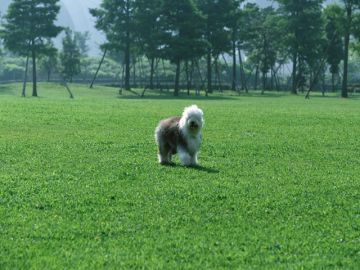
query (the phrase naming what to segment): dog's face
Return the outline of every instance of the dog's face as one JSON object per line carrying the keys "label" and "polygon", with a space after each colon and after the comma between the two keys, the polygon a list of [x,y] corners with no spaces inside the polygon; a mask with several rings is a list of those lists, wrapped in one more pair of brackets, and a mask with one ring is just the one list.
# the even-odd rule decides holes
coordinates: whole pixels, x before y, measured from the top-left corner
{"label": "dog's face", "polygon": [[202,120],[197,117],[192,117],[188,119],[187,123],[188,129],[191,134],[196,134],[201,131],[202,125]]}
{"label": "dog's face", "polygon": [[196,136],[200,131],[202,128],[204,124],[203,114],[202,110],[195,105],[190,106],[185,108],[179,123],[180,129],[186,130],[187,133],[193,135],[191,136]]}

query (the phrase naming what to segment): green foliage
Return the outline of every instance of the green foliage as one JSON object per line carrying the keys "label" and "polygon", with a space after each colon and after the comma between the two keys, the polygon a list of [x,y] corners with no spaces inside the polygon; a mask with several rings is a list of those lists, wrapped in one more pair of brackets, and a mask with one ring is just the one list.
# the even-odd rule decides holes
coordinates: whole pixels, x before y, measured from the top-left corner
{"label": "green foliage", "polygon": [[4,40],[4,43],[7,49],[14,53],[24,56],[31,54],[32,61],[33,87],[33,96],[37,96],[37,76],[36,61],[38,56],[42,54],[51,54],[53,50],[49,45],[48,40],[57,36],[61,32],[62,28],[55,25],[55,21],[60,9],[58,4],[59,0],[13,0],[10,4],[5,17],[5,21],[1,34]]}
{"label": "green foliage", "polygon": [[58,5],[58,0],[13,0],[11,3],[5,16],[5,21],[2,33],[5,45],[10,51],[23,55],[27,55],[29,51],[36,51],[36,53],[47,53],[49,48],[46,45],[44,41],[50,38],[56,37],[63,28],[54,25],[54,21],[55,21],[60,8]]}
{"label": "green foliage", "polygon": [[108,43],[109,47],[119,51],[125,51],[128,42],[132,42],[134,39],[135,22],[134,17],[134,0],[103,0],[99,8],[94,9],[90,9],[90,13],[96,18],[96,28],[101,31],[105,33]]}
{"label": "green foliage", "polygon": [[354,16],[355,18],[357,12],[359,12],[360,8],[360,0],[341,0],[344,4],[345,21],[344,26],[344,63],[343,72],[342,93],[342,97],[346,98],[347,96],[348,98],[348,91],[347,87],[348,83],[348,68],[349,52],[351,45],[350,43],[352,31],[354,27]]}
{"label": "green foliage", "polygon": [[293,69],[292,73],[293,81],[292,92],[296,93],[298,87],[304,87],[306,81],[305,76],[309,73],[315,74],[321,66],[321,60],[323,57],[324,46],[323,31],[323,24],[321,12],[323,0],[300,0],[276,0],[279,4],[279,13],[284,19],[286,32],[285,43],[290,50],[291,55],[292,53]]}
{"label": "green foliage", "polygon": [[96,28],[104,32],[106,36],[107,40],[106,48],[117,51],[124,51],[125,73],[125,89],[130,90],[130,54],[135,43],[136,29],[135,11],[134,0],[103,0],[99,8],[90,10],[90,12],[96,19]]}
{"label": "green foliage", "polygon": [[327,47],[326,51],[327,55],[327,61],[330,66],[330,72],[333,74],[338,74],[339,70],[339,65],[344,56],[343,47],[343,41],[342,39],[344,32],[343,26],[345,21],[343,9],[337,5],[330,5],[325,8],[323,12],[325,17],[326,24],[325,26],[327,42]]}
{"label": "green foliage", "polygon": [[161,39],[162,47],[161,51],[164,58],[169,60],[176,65],[175,89],[174,94],[177,95],[179,91],[179,87],[180,67],[181,61],[194,59],[194,58],[202,56],[204,53],[205,42],[201,34],[203,22],[203,19],[193,0],[180,0],[175,2],[171,0],[163,0],[161,11],[160,21],[162,29],[162,35]]}
{"label": "green foliage", "polygon": [[161,56],[160,55],[159,49],[161,45],[161,26],[159,18],[161,12],[161,8],[162,0],[136,0],[135,2],[136,38],[139,49],[140,48],[142,53],[144,54],[150,59]]}
{"label": "green foliage", "polygon": [[281,53],[280,49],[282,48],[281,43],[283,35],[280,23],[279,24],[280,19],[273,8],[271,7],[260,9],[254,4],[247,4],[244,9],[243,20],[250,18],[247,22],[247,32],[242,35],[244,47],[246,51],[250,61],[258,65],[263,74],[267,74],[274,66],[277,59],[277,55]]}
{"label": "green foliage", "polygon": [[83,57],[87,56],[89,49],[89,47],[87,43],[89,41],[90,37],[90,33],[88,31],[81,33],[83,32],[79,32],[75,31],[74,34],[74,38],[77,44],[78,49],[79,47],[80,55]]}
{"label": "green foliage", "polygon": [[360,55],[360,12],[355,15],[353,20],[354,20],[353,34],[356,39],[356,41],[353,45],[353,49]]}
{"label": "green foliage", "polygon": [[213,56],[216,57],[220,54],[225,52],[229,52],[231,48],[231,26],[233,17],[233,13],[236,9],[236,6],[232,0],[197,0],[198,5],[199,9],[205,17],[205,24],[204,31],[205,37],[210,47]]}
{"label": "green foliage", "polygon": [[39,65],[40,73],[46,74],[47,81],[50,81],[51,77],[51,74],[59,70],[58,63],[58,53],[54,46],[53,42],[49,39],[45,45],[49,47],[48,52],[48,53],[44,55],[40,55],[39,60]]}
{"label": "green foliage", "polygon": [[6,80],[18,80],[23,78],[23,75],[25,67],[25,61],[23,57],[17,57],[13,56],[9,57],[5,55],[5,56],[0,59],[0,78]]}
{"label": "green foliage", "polygon": [[76,37],[70,29],[66,29],[65,33],[65,37],[63,39],[63,49],[60,55],[61,65],[61,71],[60,71],[64,78],[65,79],[71,82],[74,76],[78,75],[81,71],[80,62],[81,55],[79,45],[77,41]]}
{"label": "green foliage", "polygon": [[204,41],[201,35],[203,19],[197,8],[192,0],[184,0],[178,1],[164,0],[163,2],[160,19],[163,33],[162,40],[162,52],[166,59],[168,59],[175,63],[179,61],[192,59],[203,55],[204,51]]}
{"label": "green foliage", "polygon": [[[0,85],[0,167],[0,229],[0,269],[247,269],[357,269],[360,263],[359,252],[360,167],[359,148],[360,120],[359,99],[314,98],[307,102],[301,97],[285,95],[214,96],[208,99],[175,99],[168,96],[154,96],[150,99],[117,98],[117,89],[105,87],[93,89],[84,86],[70,85],[77,99],[69,100],[63,86],[51,84],[39,84],[43,98],[35,99],[12,96],[21,85]],[[206,124],[203,131],[203,141],[199,157],[201,167],[194,169],[178,166],[167,167],[158,165],[153,134],[157,122],[164,117],[181,114],[184,107],[195,102],[204,110]]]}

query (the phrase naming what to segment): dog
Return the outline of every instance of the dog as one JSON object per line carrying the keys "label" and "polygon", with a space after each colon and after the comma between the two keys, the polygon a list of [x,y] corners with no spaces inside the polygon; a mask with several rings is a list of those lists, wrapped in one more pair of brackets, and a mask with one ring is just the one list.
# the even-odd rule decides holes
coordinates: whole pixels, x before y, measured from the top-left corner
{"label": "dog", "polygon": [[178,154],[181,163],[185,166],[197,166],[198,162],[197,157],[201,142],[201,131],[204,125],[203,111],[195,105],[186,107],[183,112],[181,117],[171,117],[160,121],[155,130],[155,139],[158,149],[158,159],[160,164],[171,164],[172,155]]}

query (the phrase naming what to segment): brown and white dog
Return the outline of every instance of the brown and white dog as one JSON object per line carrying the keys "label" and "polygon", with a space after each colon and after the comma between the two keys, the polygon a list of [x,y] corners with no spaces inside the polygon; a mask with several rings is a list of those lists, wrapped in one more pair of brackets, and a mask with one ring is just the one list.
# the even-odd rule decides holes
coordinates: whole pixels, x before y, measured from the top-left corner
{"label": "brown and white dog", "polygon": [[161,120],[155,130],[155,138],[158,148],[158,156],[160,164],[170,164],[172,156],[177,153],[183,166],[197,166],[197,156],[201,141],[201,130],[204,124],[203,113],[196,105],[193,105],[185,108],[181,117],[173,117]]}

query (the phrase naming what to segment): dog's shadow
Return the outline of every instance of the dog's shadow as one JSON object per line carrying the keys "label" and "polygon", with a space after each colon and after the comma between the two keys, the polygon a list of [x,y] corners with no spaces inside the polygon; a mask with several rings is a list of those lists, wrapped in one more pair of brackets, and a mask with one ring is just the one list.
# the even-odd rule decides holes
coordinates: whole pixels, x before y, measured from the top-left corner
{"label": "dog's shadow", "polygon": [[219,170],[214,168],[210,168],[198,165],[198,166],[185,167],[188,168],[199,171],[210,173],[219,173]]}
{"label": "dog's shadow", "polygon": [[198,165],[196,166],[185,166],[174,163],[167,163],[169,164],[164,164],[162,165],[168,167],[181,168],[193,170],[204,172],[211,173],[219,173],[219,170],[214,168],[210,168]]}

